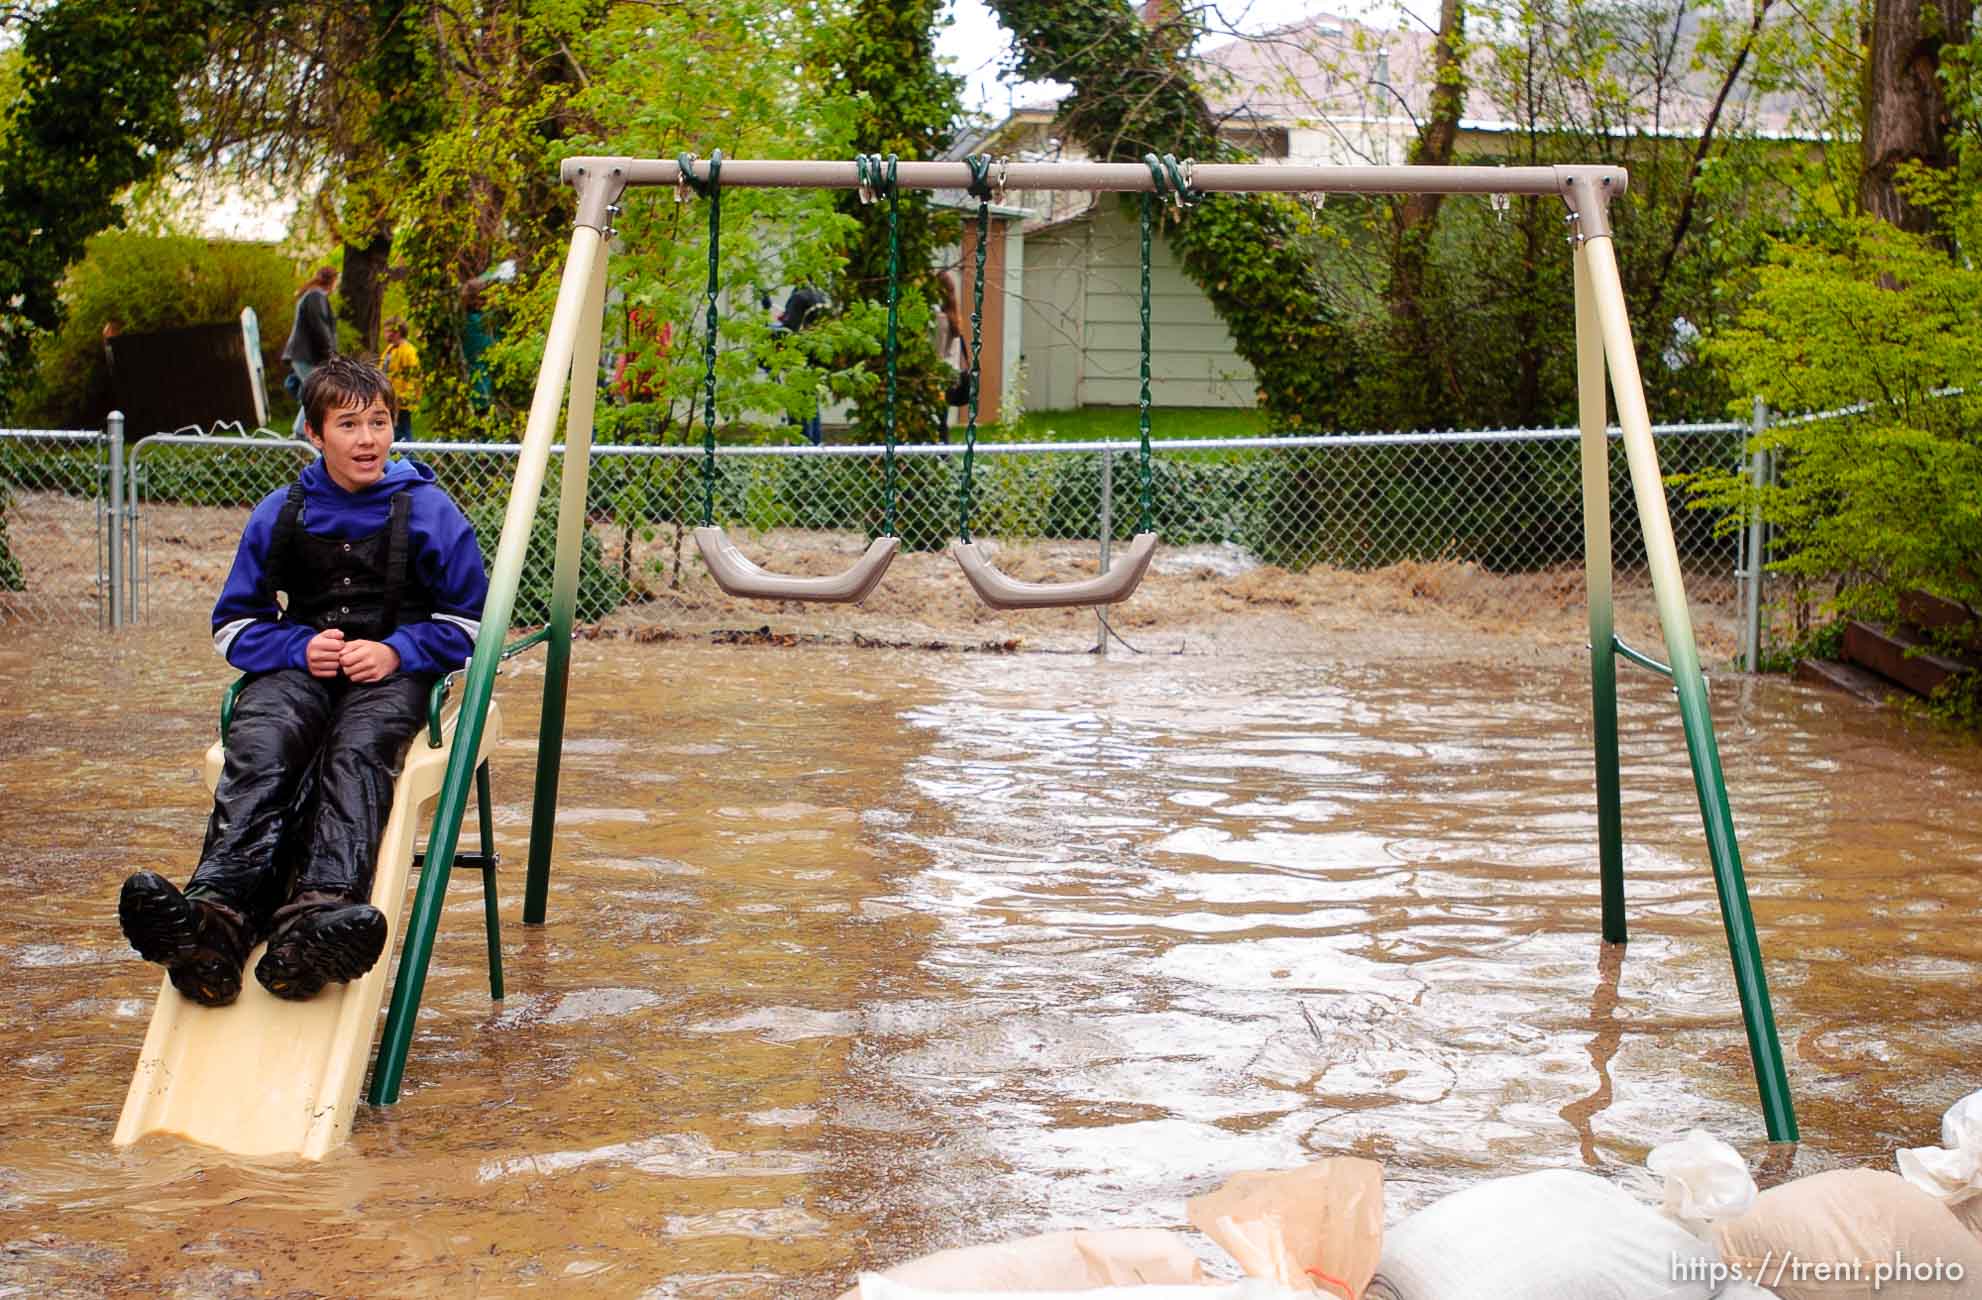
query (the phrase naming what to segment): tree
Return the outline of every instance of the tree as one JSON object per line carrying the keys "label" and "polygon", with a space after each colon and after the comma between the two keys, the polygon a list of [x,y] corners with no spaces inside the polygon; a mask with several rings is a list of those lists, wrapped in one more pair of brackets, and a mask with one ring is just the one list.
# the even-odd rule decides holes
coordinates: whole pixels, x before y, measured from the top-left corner
{"label": "tree", "polygon": [[197,172],[240,180],[264,191],[311,194],[310,209],[343,247],[339,317],[365,351],[376,351],[392,245],[394,194],[417,172],[420,143],[441,123],[448,104],[436,85],[433,38],[442,9],[432,0],[324,0],[309,4],[271,4],[214,32],[203,66],[185,90],[192,126],[184,157]]}
{"label": "tree", "polygon": [[[896,154],[904,161],[934,160],[948,147],[960,111],[959,78],[940,70],[935,60],[934,39],[942,20],[942,0],[856,0],[850,15],[830,30],[818,55],[852,108],[851,130],[856,150],[883,155]],[[897,437],[907,442],[933,442],[938,438],[949,374],[933,350],[927,328],[902,333],[897,368]],[[841,192],[835,203],[851,230],[838,298],[885,301],[890,261],[887,226],[878,209],[866,211],[857,194]],[[904,189],[899,196],[899,259],[903,297],[918,299],[924,313],[940,297],[934,265],[938,238],[928,192]],[[882,425],[881,391],[877,382],[873,400],[862,401],[858,422],[865,435],[878,440]]]}
{"label": "tree", "polygon": [[123,195],[129,187],[149,179],[187,138],[179,98],[180,83],[200,65],[211,24],[231,16],[247,0],[64,0],[30,12],[21,34],[19,75],[25,90],[14,102],[0,146],[0,404],[19,393],[36,332],[55,328],[63,315],[58,291],[64,274],[91,235],[124,220]]}
{"label": "tree", "polygon": [[1944,171],[1951,167],[1954,126],[1942,73],[1943,51],[1967,42],[1972,14],[1971,0],[1873,0],[1863,68],[1862,169],[1857,197],[1862,211],[1916,234],[1938,231],[1940,225],[1932,208],[1908,193],[1902,180],[1910,167]]}
{"label": "tree", "polygon": [[1892,617],[1900,594],[1915,588],[1982,606],[1982,439],[1976,435],[1982,378],[1982,274],[1949,255],[1932,240],[1868,216],[1849,220],[1840,238],[1779,245],[1738,321],[1709,342],[1710,356],[1733,373],[1739,391],[1756,393],[1779,409],[1793,411],[1856,406],[1849,417],[1773,424],[1759,441],[1780,457],[1780,484],[1756,491],[1738,470],[1702,473],[1691,483],[1699,505],[1722,512],[1726,527],[1739,527],[1754,509],[1779,529],[1774,567],[1802,587],[1836,582],[1835,612],[1844,617]]}

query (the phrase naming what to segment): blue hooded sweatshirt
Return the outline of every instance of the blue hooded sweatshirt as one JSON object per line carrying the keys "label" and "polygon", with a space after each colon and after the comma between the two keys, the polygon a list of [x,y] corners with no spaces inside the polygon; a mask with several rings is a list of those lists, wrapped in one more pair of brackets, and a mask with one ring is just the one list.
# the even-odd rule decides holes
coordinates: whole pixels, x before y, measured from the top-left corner
{"label": "blue hooded sweatshirt", "polygon": [[[305,492],[304,527],[310,535],[349,540],[368,536],[387,526],[393,497],[403,491],[411,496],[408,526],[412,570],[434,599],[431,619],[402,624],[383,641],[398,653],[402,672],[437,673],[458,669],[472,652],[489,584],[474,529],[425,464],[405,458],[390,459],[380,480],[352,494],[333,481],[319,458],[298,476]],[[283,620],[280,606],[261,589],[275,527],[289,492],[283,487],[262,499],[245,527],[230,574],[214,609],[212,623],[215,646],[233,667],[249,674],[289,668],[307,670],[305,648],[320,628]]]}

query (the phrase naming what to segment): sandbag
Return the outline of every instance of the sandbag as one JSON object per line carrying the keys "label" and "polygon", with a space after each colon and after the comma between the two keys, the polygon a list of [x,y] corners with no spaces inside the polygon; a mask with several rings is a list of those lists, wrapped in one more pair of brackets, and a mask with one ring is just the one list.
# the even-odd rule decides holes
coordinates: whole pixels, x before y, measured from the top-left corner
{"label": "sandbag", "polygon": [[1942,1147],[1901,1150],[1896,1154],[1900,1174],[1909,1184],[1935,1197],[1955,1214],[1970,1231],[1982,1236],[1982,1091],[1963,1098],[1944,1114],[1942,1126]]}
{"label": "sandbag", "polygon": [[[1251,1279],[1241,1283],[1218,1286],[1171,1285],[1108,1287],[1098,1289],[1029,1293],[1033,1300],[1301,1300],[1297,1294],[1263,1280]],[[926,1289],[892,1281],[880,1275],[862,1274],[856,1294],[860,1300],[995,1300],[1015,1293],[1007,1291],[978,1291],[960,1292]]]}
{"label": "sandbag", "polygon": [[1623,1190],[1589,1174],[1571,1171],[1544,1171],[1480,1183],[1431,1204],[1388,1231],[1379,1267],[1367,1293],[1369,1300],[1710,1300],[1724,1280],[1713,1247]]}
{"label": "sandbag", "polygon": [[1696,1128],[1683,1139],[1658,1146],[1647,1155],[1646,1167],[1664,1180],[1662,1212],[1697,1235],[1704,1235],[1714,1223],[1740,1216],[1751,1208],[1759,1192],[1743,1158],[1731,1145]]}
{"label": "sandbag", "polygon": [[1369,1160],[1341,1156],[1291,1170],[1246,1172],[1232,1176],[1216,1191],[1187,1201],[1187,1214],[1192,1223],[1226,1250],[1249,1277],[1261,1278],[1304,1294],[1317,1290],[1348,1300],[1359,1300],[1376,1267],[1383,1240],[1382,1166]]}
{"label": "sandbag", "polygon": [[[1056,1232],[1000,1243],[940,1251],[893,1267],[877,1275],[884,1280],[934,1292],[1053,1292],[1142,1284],[1197,1284],[1203,1282],[1202,1264],[1176,1233],[1158,1229],[1123,1229],[1119,1230]],[[859,1300],[859,1288],[843,1294],[839,1300]]]}
{"label": "sandbag", "polygon": [[1748,1214],[1716,1226],[1714,1236],[1726,1264],[1787,1300],[1969,1300],[1982,1296],[1982,1247],[1941,1203],[1896,1175],[1874,1170],[1837,1170],[1811,1176],[1764,1191]]}

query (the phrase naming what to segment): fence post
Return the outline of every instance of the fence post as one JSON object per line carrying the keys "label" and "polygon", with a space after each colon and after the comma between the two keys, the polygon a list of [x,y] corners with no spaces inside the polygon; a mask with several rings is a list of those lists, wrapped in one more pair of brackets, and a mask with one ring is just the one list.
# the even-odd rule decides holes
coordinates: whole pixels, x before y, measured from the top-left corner
{"label": "fence post", "polygon": [[[1099,519],[1100,553],[1099,564],[1100,570],[1104,575],[1110,567],[1112,532],[1112,474],[1113,450],[1103,450],[1100,454],[1100,515]],[[1108,628],[1106,620],[1107,606],[1096,606],[1097,634],[1096,653],[1105,657],[1108,649]]]}
{"label": "fence post", "polygon": [[110,624],[113,631],[122,627],[125,619],[123,512],[124,496],[124,446],[125,418],[120,411],[111,411],[107,418],[109,467],[108,504],[108,576]]}
{"label": "fence post", "polygon": [[[1751,674],[1759,671],[1761,634],[1760,614],[1763,567],[1762,553],[1764,525],[1758,501],[1751,509],[1746,532],[1743,597],[1743,648],[1744,670]],[[1769,452],[1758,445],[1752,452],[1750,470],[1752,487],[1758,492],[1768,481]],[[1758,396],[1754,400],[1750,437],[1759,439],[1767,428],[1768,410],[1764,399]]]}
{"label": "fence post", "polygon": [[139,490],[138,475],[139,467],[135,455],[137,447],[130,447],[125,477],[125,487],[128,508],[126,514],[126,583],[128,595],[126,611],[127,621],[136,625],[145,622],[148,612],[141,597],[144,577],[138,507]]}

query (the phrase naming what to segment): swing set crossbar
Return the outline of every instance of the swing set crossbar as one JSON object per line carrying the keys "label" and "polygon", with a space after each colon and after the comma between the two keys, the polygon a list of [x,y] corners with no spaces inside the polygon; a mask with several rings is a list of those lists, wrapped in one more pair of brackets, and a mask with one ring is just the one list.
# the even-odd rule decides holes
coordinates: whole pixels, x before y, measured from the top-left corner
{"label": "swing set crossbar", "polygon": [[[1199,163],[1190,168],[1188,183],[1199,192],[1391,194],[1557,194],[1582,183],[1597,187],[1607,199],[1624,194],[1629,178],[1622,167],[1589,165],[1519,166],[1347,166]],[[1151,192],[1157,187],[1144,163],[1083,162],[1039,163],[1011,162],[1002,169],[1000,189]],[[730,187],[860,189],[857,164],[846,160],[732,160],[723,163],[722,184]],[[568,158],[561,166],[561,180],[575,186],[589,176],[606,176],[627,187],[674,186],[682,183],[682,170],[676,161],[605,156]],[[899,162],[896,183],[904,189],[966,190],[973,177],[967,162]]]}

